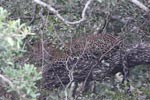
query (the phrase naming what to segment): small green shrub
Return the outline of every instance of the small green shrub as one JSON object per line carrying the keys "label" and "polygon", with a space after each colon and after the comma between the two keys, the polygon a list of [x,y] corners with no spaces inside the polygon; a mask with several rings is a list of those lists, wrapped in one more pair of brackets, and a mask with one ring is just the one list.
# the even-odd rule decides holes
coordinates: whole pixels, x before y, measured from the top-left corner
{"label": "small green shrub", "polygon": [[7,16],[9,15],[8,12],[1,7],[0,8],[0,33],[1,31],[0,38],[0,54],[1,52],[0,59],[0,63],[1,63],[0,67],[9,65],[13,65],[13,58],[14,58],[20,54],[23,49],[22,47],[23,43],[23,39],[27,37],[27,35],[31,35],[34,33],[31,33],[30,28],[25,25],[26,24],[21,24],[20,20],[19,19],[17,20],[7,20]]}
{"label": "small green shrub", "polygon": [[38,72],[36,68],[32,65],[28,64],[26,64],[22,66],[15,63],[15,59],[20,56],[23,55],[24,48],[23,47],[23,40],[29,35],[33,35],[33,33],[29,30],[31,29],[24,24],[21,24],[21,22],[18,18],[18,20],[8,20],[7,18],[9,14],[8,12],[1,7],[0,8],[0,43],[0,69],[1,73],[5,75],[11,81],[13,85],[13,87],[7,87],[9,91],[17,91],[19,94],[20,98],[30,98],[30,100],[35,100],[37,95],[38,95],[38,90],[36,86],[36,81],[40,79],[41,77],[41,73]]}
{"label": "small green shrub", "polygon": [[22,97],[23,95],[27,97],[30,97],[35,99],[37,96],[38,94],[39,96],[37,89],[36,84],[35,82],[41,78],[41,73],[38,73],[36,69],[37,68],[32,65],[26,64],[24,66],[20,66],[18,69],[10,68],[12,67],[7,67],[3,68],[3,72],[7,75],[12,82],[14,86],[14,87],[11,88],[10,91],[15,91],[19,92],[19,93]]}

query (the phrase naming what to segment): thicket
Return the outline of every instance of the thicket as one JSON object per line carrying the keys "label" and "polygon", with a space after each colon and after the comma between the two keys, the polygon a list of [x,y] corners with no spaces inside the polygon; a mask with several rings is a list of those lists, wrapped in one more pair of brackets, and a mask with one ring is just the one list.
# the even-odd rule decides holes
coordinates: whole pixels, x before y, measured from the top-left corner
{"label": "thicket", "polygon": [[[48,64],[54,57],[59,58],[63,56],[62,52],[65,43],[69,42],[70,40],[75,39],[88,34],[99,33],[105,33],[109,34],[118,35],[125,39],[125,44],[127,46],[138,41],[149,41],[150,31],[149,16],[149,12],[147,13],[143,11],[138,7],[132,3],[127,0],[94,0],[91,4],[87,10],[86,15],[86,20],[81,23],[73,25],[67,25],[63,22],[49,10],[41,6],[30,0],[7,0],[9,1],[1,0],[0,4],[3,8],[0,8],[0,42],[1,40],[0,49],[0,58],[1,80],[8,79],[10,83],[14,85],[9,88],[5,90],[9,93],[14,92],[19,95],[19,98],[24,99],[35,100],[39,96],[40,82],[37,86],[35,82],[41,78],[41,72],[44,66],[47,66]],[[131,96],[128,96],[124,91],[126,87],[116,82],[118,81],[113,82],[110,80],[105,81],[101,83],[97,83],[97,88],[95,94],[91,93],[90,92],[78,98],[80,100],[145,100],[149,100],[150,90],[149,86],[150,80],[150,71],[149,67],[143,67],[139,66],[132,70],[130,77],[130,81],[132,86],[134,86],[135,90]],[[42,0],[58,10],[61,15],[66,19],[72,21],[80,19],[82,11],[87,0]],[[65,96],[63,91],[48,91],[45,98],[45,95],[39,99],[47,98],[49,100],[63,100]],[[140,0],[145,6],[149,7],[150,2],[147,0]],[[7,100],[6,96],[1,96],[2,99]],[[8,12],[3,9],[4,8],[8,10]],[[0,91],[2,93],[4,91]]]}
{"label": "thicket", "polygon": [[[1,7],[0,8],[0,33],[1,31],[0,38],[1,43],[0,46],[0,73],[1,71],[0,78],[0,85],[1,89],[0,92],[1,96],[0,99],[5,100],[14,99],[12,100],[17,100],[21,99],[21,100],[28,97],[29,98],[32,100],[35,100],[38,94],[38,89],[36,86],[36,81],[40,79],[41,77],[41,73],[36,70],[36,66],[35,68],[34,65],[30,64],[25,64],[21,65],[17,63],[16,64],[16,59],[17,59],[22,56],[25,51],[24,48],[24,39],[30,35],[33,35],[33,33],[31,33],[30,28],[25,25],[26,24],[21,24],[20,20],[9,20],[7,19],[9,14],[6,10]],[[6,94],[12,95],[12,97],[8,98],[3,95],[5,95],[4,91],[6,91]]]}

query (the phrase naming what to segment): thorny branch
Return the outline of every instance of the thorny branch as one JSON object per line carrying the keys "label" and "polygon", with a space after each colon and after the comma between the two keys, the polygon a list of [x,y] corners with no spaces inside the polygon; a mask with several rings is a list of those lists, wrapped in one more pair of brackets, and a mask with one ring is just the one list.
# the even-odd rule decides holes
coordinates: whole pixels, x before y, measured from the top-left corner
{"label": "thorny branch", "polygon": [[86,12],[89,6],[93,0],[88,0],[86,3],[82,12],[81,19],[76,21],[69,21],[62,17],[57,10],[50,5],[45,3],[46,2],[42,2],[41,0],[35,0],[33,1],[40,5],[44,7],[48,8],[48,10],[49,10],[53,13],[62,21],[66,24],[68,25],[71,24],[69,25],[78,24],[86,20]]}

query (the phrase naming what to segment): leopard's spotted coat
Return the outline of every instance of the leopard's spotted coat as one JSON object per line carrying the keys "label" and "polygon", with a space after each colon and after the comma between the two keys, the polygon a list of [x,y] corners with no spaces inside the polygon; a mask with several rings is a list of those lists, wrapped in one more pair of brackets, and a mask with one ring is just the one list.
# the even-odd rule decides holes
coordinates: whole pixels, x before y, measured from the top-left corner
{"label": "leopard's spotted coat", "polygon": [[106,57],[110,57],[111,56],[113,52],[115,52],[117,48],[120,43],[121,39],[115,36],[108,34],[98,34],[96,35],[89,35],[86,37],[82,37],[78,39],[74,40],[73,39],[70,43],[66,44],[65,52],[66,52],[68,56],[65,57],[60,60],[56,60],[52,62],[52,63],[45,67],[44,66],[43,75],[43,88],[50,89],[52,89],[56,87],[61,87],[67,84],[71,81],[77,82],[90,81],[104,78],[104,77],[108,71],[112,70],[111,66],[101,66],[102,64],[102,60],[99,58],[104,54],[106,55],[102,58]]}

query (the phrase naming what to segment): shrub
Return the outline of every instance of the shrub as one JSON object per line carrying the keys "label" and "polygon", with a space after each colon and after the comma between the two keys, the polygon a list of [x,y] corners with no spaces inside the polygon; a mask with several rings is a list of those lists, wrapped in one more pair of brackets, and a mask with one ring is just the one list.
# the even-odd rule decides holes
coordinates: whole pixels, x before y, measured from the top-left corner
{"label": "shrub", "polygon": [[37,90],[38,92],[36,85],[35,86],[37,79],[38,81],[41,77],[41,74],[37,72],[36,68],[32,65],[28,64],[26,64],[23,66],[16,64],[15,63],[15,59],[20,56],[23,55],[24,48],[23,47],[23,40],[29,35],[33,35],[33,33],[31,33],[30,28],[25,25],[24,22],[22,25],[20,20],[8,20],[7,18],[9,14],[6,10],[1,7],[0,8],[0,43],[0,69],[1,73],[7,77],[12,82],[13,86],[14,87],[7,87],[9,91],[16,91],[18,92],[20,97],[30,97],[30,100],[35,100],[36,96],[38,95]]}

